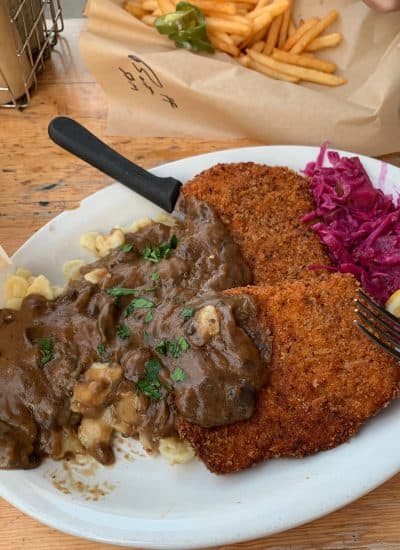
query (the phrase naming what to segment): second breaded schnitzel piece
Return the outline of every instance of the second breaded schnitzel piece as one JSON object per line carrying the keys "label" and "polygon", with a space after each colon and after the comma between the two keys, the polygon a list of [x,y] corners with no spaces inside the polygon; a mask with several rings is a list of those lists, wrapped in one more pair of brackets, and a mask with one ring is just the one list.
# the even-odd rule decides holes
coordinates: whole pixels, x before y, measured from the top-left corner
{"label": "second breaded schnitzel piece", "polygon": [[240,247],[245,260],[253,271],[255,284],[278,284],[285,280],[292,281],[307,278],[314,278],[315,272],[306,268],[311,264],[330,265],[330,261],[317,236],[313,234],[301,220],[302,216],[314,208],[308,180],[287,168],[249,163],[220,164],[202,172],[183,187],[183,193],[203,200],[214,208]]}
{"label": "second breaded schnitzel piece", "polygon": [[266,330],[271,329],[273,337],[269,384],[260,392],[255,412],[249,420],[222,427],[207,429],[180,419],[179,435],[190,442],[197,454],[211,471],[217,473],[228,473],[246,468],[265,459],[276,457],[300,457],[337,446],[356,433],[362,424],[395,397],[399,389],[400,369],[397,363],[361,334],[354,324],[354,300],[357,283],[351,275],[334,274],[323,280],[288,283],[275,287],[252,287],[233,289],[225,292],[233,294],[244,293],[254,296],[259,304],[258,325]]}

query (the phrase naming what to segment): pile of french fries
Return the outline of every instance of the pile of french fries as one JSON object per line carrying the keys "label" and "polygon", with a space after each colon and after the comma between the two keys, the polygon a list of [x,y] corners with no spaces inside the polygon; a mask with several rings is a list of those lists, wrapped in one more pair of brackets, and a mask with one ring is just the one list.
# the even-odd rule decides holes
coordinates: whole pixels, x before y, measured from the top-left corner
{"label": "pile of french fries", "polygon": [[[295,24],[292,14],[293,0],[253,0],[187,0],[201,10],[206,18],[208,36],[215,48],[237,58],[242,65],[275,79],[296,83],[304,81],[331,86],[338,86],[346,83],[346,79],[334,74],[336,67],[334,63],[316,57],[315,52],[338,45],[342,40],[342,33],[323,34],[326,29],[339,18],[339,14],[335,9],[322,18],[313,17]],[[175,11],[178,0],[125,0],[124,8],[147,25],[154,26],[155,18]]]}

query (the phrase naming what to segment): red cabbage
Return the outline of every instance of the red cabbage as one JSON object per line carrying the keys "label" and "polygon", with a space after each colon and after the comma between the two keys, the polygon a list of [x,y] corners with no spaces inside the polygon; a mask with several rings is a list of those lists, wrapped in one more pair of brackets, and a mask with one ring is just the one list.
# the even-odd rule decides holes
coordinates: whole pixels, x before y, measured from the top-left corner
{"label": "red cabbage", "polygon": [[371,181],[358,157],[341,157],[337,152],[328,151],[327,156],[331,166],[325,168],[323,164],[328,144],[324,144],[315,162],[308,163],[303,173],[311,178],[311,190],[316,209],[302,217],[304,222],[314,222],[310,227],[327,247],[331,261],[338,271],[351,273],[359,280],[366,291],[381,304],[385,303],[391,294],[400,288],[400,207],[393,203],[392,196],[387,196],[380,190],[374,188]]}

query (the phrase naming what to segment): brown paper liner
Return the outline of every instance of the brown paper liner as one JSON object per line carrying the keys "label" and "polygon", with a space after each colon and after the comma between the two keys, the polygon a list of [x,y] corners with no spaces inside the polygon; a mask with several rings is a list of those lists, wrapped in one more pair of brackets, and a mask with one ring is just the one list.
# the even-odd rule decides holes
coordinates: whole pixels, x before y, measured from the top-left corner
{"label": "brown paper liner", "polygon": [[331,8],[339,9],[342,18],[328,30],[343,32],[344,40],[338,48],[322,50],[321,56],[338,64],[338,73],[346,77],[349,83],[336,89],[305,83],[299,85],[273,80],[241,66],[226,54],[198,54],[174,48],[174,44],[124,11],[119,0],[91,0],[87,6],[88,28],[81,36],[81,51],[87,65],[107,94],[109,107],[108,132],[114,135],[143,136],[185,136],[215,139],[245,137],[260,140],[267,143],[317,145],[326,140],[334,147],[371,155],[379,155],[400,151],[400,13],[386,15],[374,13],[360,0],[328,0],[318,3],[313,0],[296,0],[295,18],[325,15]]}

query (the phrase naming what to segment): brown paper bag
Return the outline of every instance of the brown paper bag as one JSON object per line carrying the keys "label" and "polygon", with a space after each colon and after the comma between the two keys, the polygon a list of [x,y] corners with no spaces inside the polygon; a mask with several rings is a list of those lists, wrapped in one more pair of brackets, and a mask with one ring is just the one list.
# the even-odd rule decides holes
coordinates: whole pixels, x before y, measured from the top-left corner
{"label": "brown paper bag", "polygon": [[249,137],[269,143],[318,145],[327,139],[335,147],[371,155],[385,154],[400,151],[400,13],[386,15],[374,13],[360,0],[296,0],[296,17],[321,16],[334,7],[340,11],[342,17],[328,32],[342,31],[345,40],[339,47],[323,51],[323,57],[337,62],[338,72],[347,78],[348,84],[335,88],[303,83],[299,85],[273,80],[241,66],[226,54],[198,54],[175,48],[174,44],[124,11],[121,6],[123,0],[90,0],[87,7],[88,29],[81,35],[81,51],[87,65],[105,91],[109,102],[108,133],[116,135],[143,136],[183,136],[212,138]]}

